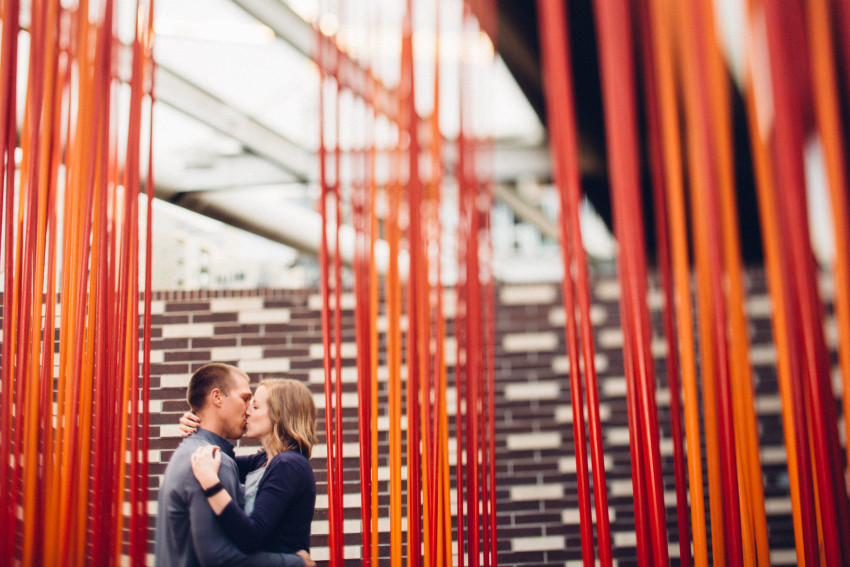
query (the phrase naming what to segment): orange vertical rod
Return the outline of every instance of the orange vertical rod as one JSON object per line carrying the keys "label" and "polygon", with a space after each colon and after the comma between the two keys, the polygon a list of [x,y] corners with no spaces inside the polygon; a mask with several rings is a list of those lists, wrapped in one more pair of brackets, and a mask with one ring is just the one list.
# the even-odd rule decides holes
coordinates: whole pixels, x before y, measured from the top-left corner
{"label": "orange vertical rod", "polygon": [[675,311],[678,342],[678,350],[680,354],[685,415],[685,430],[687,446],[691,520],[693,535],[694,564],[698,567],[706,567],[708,563],[700,434],[700,424],[691,302],[690,269],[684,196],[679,117],[675,88],[672,33],[674,24],[670,1],[658,0],[650,2],[653,46],[656,64],[656,82],[658,86],[660,129],[663,152],[664,184],[669,211],[668,228],[673,271],[674,298],[667,307]]}
{"label": "orange vertical rod", "polygon": [[[0,400],[0,456],[7,464],[15,449],[11,441],[12,425],[13,386],[11,337],[12,333],[13,242],[14,238],[13,225],[15,162],[15,143],[17,135],[16,102],[17,46],[19,15],[19,0],[5,0],[3,4],[2,41],[0,48],[0,117],[0,198],[5,190],[5,203],[0,199],[0,239],[4,243],[5,273],[3,300],[3,318],[2,367],[0,371],[0,381],[2,385],[2,396]],[[0,556],[9,557],[13,556],[17,501],[17,490],[12,489],[9,466],[4,464],[0,469]]]}
{"label": "orange vertical rod", "polygon": [[[693,158],[695,163],[694,174],[703,179],[694,183],[694,214],[702,217],[695,231],[697,246],[703,248],[704,259],[699,268],[703,271],[709,297],[706,303],[706,326],[712,334],[713,347],[708,354],[714,357],[719,441],[725,449],[720,451],[720,472],[724,518],[723,524],[726,547],[726,560],[729,565],[741,565],[745,541],[742,537],[737,458],[734,432],[733,401],[727,338],[727,326],[723,292],[723,259],[721,255],[718,206],[715,196],[722,181],[716,170],[718,159],[711,151],[713,138],[711,108],[723,102],[709,99],[710,94],[706,79],[709,69],[705,28],[711,29],[711,22],[705,22],[705,15],[695,11],[700,7],[694,3],[687,17],[693,24],[691,28],[695,35],[695,50],[691,52],[691,64],[699,80],[689,91],[692,108],[690,129],[694,143]],[[749,535],[748,542],[752,542],[750,530],[742,530]]]}
{"label": "orange vertical rod", "polygon": [[402,24],[402,39],[400,97],[406,101],[405,111],[401,116],[400,130],[406,127],[408,168],[407,192],[409,215],[408,237],[409,257],[408,283],[407,400],[407,550],[408,565],[417,566],[422,563],[422,514],[421,417],[420,382],[423,378],[421,372],[422,352],[420,342],[424,335],[422,294],[427,290],[427,273],[423,274],[422,229],[421,225],[422,191],[419,170],[418,116],[415,107],[415,92],[412,18],[413,14],[413,0],[407,0],[405,13]]}
{"label": "orange vertical rod", "polygon": [[658,94],[656,80],[656,63],[651,43],[651,19],[648,2],[643,2],[640,8],[641,52],[645,74],[649,79],[645,81],[650,163],[651,171],[659,270],[665,301],[663,317],[668,349],[667,364],[667,381],[670,398],[671,432],[673,451],[680,561],[682,566],[691,566],[691,557],[690,532],[685,471],[680,397],[678,353],[675,340],[674,305],[669,244],[667,236],[668,218],[662,155]]}
{"label": "orange vertical rod", "polygon": [[728,285],[727,309],[729,325],[730,370],[732,379],[734,422],[741,496],[740,504],[745,563],[766,565],[770,563],[756,417],[754,407],[752,376],[749,357],[748,323],[744,308],[745,301],[737,210],[735,195],[729,91],[730,85],[715,28],[715,17],[711,4],[702,4],[702,22],[707,52],[708,77],[711,97],[714,101],[710,106],[714,134],[713,139],[718,168],[717,184],[719,197],[723,260],[726,270]]}
{"label": "orange vertical rod", "polygon": [[390,485],[390,515],[391,519],[390,540],[390,551],[391,567],[401,567],[402,549],[401,519],[402,515],[401,448],[401,331],[400,326],[401,304],[398,261],[399,243],[398,209],[400,188],[397,177],[393,176],[389,186],[389,214],[387,220],[387,236],[389,252],[389,261],[387,281],[387,312],[388,324],[387,341],[389,376],[388,386]]}
{"label": "orange vertical rod", "polygon": [[702,187],[711,179],[709,170],[710,160],[705,157],[704,129],[701,120],[699,90],[700,83],[698,42],[692,41],[691,35],[683,33],[682,29],[690,29],[697,24],[692,3],[676,3],[675,7],[677,40],[683,57],[679,62],[682,75],[685,114],[688,140],[687,159],[690,178],[689,192],[692,202],[701,204],[690,208],[691,222],[694,228],[694,252],[696,268],[696,299],[698,318],[700,369],[702,377],[703,405],[705,425],[705,437],[713,560],[715,565],[726,564],[727,542],[723,484],[718,409],[717,377],[719,373],[716,340],[712,323],[712,297],[711,290],[709,237],[704,236],[707,229],[701,196],[708,191]]}
{"label": "orange vertical rod", "polygon": [[[809,557],[811,551],[808,546],[808,535],[816,527],[812,524],[804,525],[801,517],[800,482],[798,471],[797,433],[795,423],[795,404],[792,385],[789,339],[785,295],[785,283],[782,273],[782,257],[780,249],[780,224],[777,219],[773,193],[772,169],[766,147],[760,135],[756,112],[755,86],[751,83],[745,90],[745,100],[749,117],[749,127],[755,174],[765,254],[765,261],[768,290],[774,305],[772,321],[774,341],[777,354],[777,371],[780,395],[782,400],[782,413],[789,479],[789,485],[798,565],[804,566],[814,559]],[[748,65],[751,60],[752,46],[748,46]]]}

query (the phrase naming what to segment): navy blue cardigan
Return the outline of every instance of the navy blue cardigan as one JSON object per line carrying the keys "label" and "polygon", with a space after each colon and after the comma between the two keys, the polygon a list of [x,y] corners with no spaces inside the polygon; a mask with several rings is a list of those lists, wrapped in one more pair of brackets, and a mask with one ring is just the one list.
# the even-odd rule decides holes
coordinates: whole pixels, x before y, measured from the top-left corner
{"label": "navy blue cardigan", "polygon": [[[274,456],[268,464],[267,469],[260,480],[252,514],[248,517],[233,499],[219,517],[228,536],[243,552],[266,551],[294,553],[300,550],[310,551],[310,536],[316,498],[316,480],[309,460],[297,451],[287,451]],[[262,466],[266,460],[266,454],[262,452],[253,455],[236,457],[242,482],[247,473]]]}

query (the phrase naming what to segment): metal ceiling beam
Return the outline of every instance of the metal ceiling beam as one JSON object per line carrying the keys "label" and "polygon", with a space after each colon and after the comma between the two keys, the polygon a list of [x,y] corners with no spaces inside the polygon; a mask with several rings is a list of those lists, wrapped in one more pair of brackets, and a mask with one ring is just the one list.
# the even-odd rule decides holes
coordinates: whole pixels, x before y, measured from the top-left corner
{"label": "metal ceiling beam", "polygon": [[529,202],[517,192],[515,188],[504,184],[496,183],[494,189],[495,197],[504,203],[513,210],[517,217],[535,226],[543,235],[551,238],[557,241],[559,238],[559,232],[556,224],[542,213],[539,207]]}
{"label": "metal ceiling beam", "polygon": [[257,121],[195,85],[163,66],[156,66],[156,91],[158,100],[188,115],[235,139],[251,152],[275,164],[298,180],[305,181],[314,178],[315,158],[308,151]]}

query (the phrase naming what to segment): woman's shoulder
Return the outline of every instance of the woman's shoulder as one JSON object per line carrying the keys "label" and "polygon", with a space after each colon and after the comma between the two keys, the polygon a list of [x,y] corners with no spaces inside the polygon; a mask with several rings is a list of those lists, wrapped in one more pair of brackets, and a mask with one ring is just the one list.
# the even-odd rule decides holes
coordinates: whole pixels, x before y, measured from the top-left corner
{"label": "woman's shoulder", "polygon": [[277,463],[301,466],[306,465],[310,465],[309,459],[296,450],[289,450],[276,454],[269,463],[269,466]]}
{"label": "woman's shoulder", "polygon": [[275,470],[285,474],[285,471],[296,471],[304,473],[308,473],[312,476],[313,471],[309,459],[297,451],[291,450],[276,454],[269,462],[267,466],[269,472]]}

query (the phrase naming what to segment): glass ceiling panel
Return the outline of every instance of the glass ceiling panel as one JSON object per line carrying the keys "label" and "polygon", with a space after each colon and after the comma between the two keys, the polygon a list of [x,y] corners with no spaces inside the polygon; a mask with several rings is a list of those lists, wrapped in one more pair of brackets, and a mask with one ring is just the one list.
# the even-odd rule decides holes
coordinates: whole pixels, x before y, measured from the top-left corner
{"label": "glass ceiling panel", "polygon": [[157,3],[155,51],[155,58],[159,63],[197,86],[305,148],[316,149],[318,138],[316,96],[318,89],[318,75],[315,65],[291,46],[275,36],[271,30],[228,0],[163,0]]}

